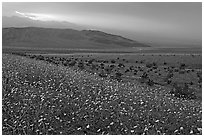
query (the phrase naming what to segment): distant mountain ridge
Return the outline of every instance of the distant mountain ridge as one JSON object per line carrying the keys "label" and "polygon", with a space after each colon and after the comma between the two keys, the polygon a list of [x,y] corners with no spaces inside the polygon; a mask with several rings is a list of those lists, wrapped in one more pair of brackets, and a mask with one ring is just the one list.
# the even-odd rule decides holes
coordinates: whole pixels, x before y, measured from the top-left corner
{"label": "distant mountain ridge", "polygon": [[3,28],[2,31],[2,39],[3,47],[11,46],[16,47],[25,47],[46,48],[76,48],[85,49],[90,48],[94,49],[111,48],[137,47],[149,47],[149,46],[130,39],[125,38],[121,36],[110,34],[101,31],[89,30],[82,30],[82,31],[71,29],[67,29],[45,28],[31,27],[19,28],[15,28],[11,27],[13,28]]}
{"label": "distant mountain ridge", "polygon": [[16,16],[6,17],[8,16],[3,16],[2,19],[2,26],[3,28],[16,27],[20,28],[27,27],[34,27],[51,28],[58,28],[62,29],[71,28],[78,30],[86,29],[86,28],[77,24],[72,23],[65,21],[45,21],[33,20],[28,18]]}

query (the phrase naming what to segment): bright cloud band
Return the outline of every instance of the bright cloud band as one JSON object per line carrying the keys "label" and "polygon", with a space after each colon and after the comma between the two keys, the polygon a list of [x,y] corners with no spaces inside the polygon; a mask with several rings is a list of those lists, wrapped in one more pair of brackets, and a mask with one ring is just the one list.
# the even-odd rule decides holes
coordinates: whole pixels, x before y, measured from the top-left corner
{"label": "bright cloud band", "polygon": [[17,11],[14,12],[24,17],[34,20],[46,21],[50,21],[59,20],[54,16],[45,14],[31,13],[24,13]]}

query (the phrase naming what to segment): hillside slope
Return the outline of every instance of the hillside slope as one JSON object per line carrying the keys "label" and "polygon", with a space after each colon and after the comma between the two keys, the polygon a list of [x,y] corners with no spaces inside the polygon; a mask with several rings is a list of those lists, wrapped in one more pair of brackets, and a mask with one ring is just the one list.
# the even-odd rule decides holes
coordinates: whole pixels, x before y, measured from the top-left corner
{"label": "hillside slope", "polygon": [[150,46],[116,35],[109,34],[99,31],[85,30],[81,31],[70,29],[64,29],[44,28],[28,27],[26,28],[3,28],[2,37],[3,47],[11,46],[14,47],[25,47],[46,48],[76,48],[85,49],[90,48],[94,49],[94,48],[98,49],[109,48],[114,48],[135,47],[148,47]]}
{"label": "hillside slope", "polygon": [[107,79],[101,78],[95,75],[68,67],[58,66],[40,61],[23,57],[3,54],[2,75],[2,131],[3,134],[53,134],[57,135],[61,134],[65,135],[70,134],[126,134],[130,135],[151,134],[178,134],[202,134],[202,103],[192,100],[184,100],[171,96],[165,88],[159,87],[148,87],[133,83],[126,83],[114,81]]}

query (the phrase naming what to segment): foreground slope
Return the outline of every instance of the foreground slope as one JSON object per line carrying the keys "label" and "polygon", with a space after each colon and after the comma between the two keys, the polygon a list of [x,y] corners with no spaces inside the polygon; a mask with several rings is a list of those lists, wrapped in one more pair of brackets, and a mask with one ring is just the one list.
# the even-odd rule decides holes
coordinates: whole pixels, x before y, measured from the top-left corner
{"label": "foreground slope", "polygon": [[168,89],[160,87],[145,87],[135,83],[126,83],[118,82],[113,80],[100,78],[96,76],[83,71],[73,69],[68,67],[58,66],[41,61],[38,61],[18,56],[4,54],[2,68],[3,72],[2,109],[2,117],[3,123],[2,127],[3,134],[201,134],[202,125],[201,116],[202,116],[201,103],[193,100],[182,100],[174,97],[168,94]]}
{"label": "foreground slope", "polygon": [[2,37],[3,47],[9,47],[7,46],[16,47],[22,47],[43,48],[67,48],[88,49],[106,49],[110,48],[139,47],[147,47],[149,46],[117,35],[114,35],[98,31],[85,30],[81,31],[70,29],[62,29],[46,28],[42,28],[28,27],[26,28],[3,28]]}

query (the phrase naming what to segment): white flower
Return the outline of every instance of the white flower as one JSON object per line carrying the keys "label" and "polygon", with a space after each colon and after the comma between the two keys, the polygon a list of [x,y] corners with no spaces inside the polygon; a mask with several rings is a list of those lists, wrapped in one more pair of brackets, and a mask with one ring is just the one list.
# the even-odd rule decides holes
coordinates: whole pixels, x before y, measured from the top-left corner
{"label": "white flower", "polygon": [[181,127],[180,126],[180,130],[183,130],[185,128]]}
{"label": "white flower", "polygon": [[110,125],[113,125],[114,123],[115,122],[111,122]]}
{"label": "white flower", "polygon": [[154,121],[157,122],[159,122],[159,120]]}
{"label": "white flower", "polygon": [[200,133],[202,130],[202,128],[197,128],[197,129]]}

